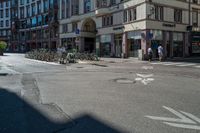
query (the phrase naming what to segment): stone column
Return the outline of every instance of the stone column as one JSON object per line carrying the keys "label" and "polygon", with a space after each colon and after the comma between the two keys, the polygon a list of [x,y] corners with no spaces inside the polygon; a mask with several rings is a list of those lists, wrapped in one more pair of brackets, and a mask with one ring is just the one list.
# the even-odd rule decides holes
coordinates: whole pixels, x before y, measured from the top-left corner
{"label": "stone column", "polygon": [[84,49],[85,41],[84,37],[80,37],[79,40],[79,42],[76,42],[76,44],[79,48],[79,52],[84,52],[85,47]]}
{"label": "stone column", "polygon": [[115,45],[114,38],[114,34],[112,32],[111,37],[111,57],[114,57],[115,55]]}
{"label": "stone column", "polygon": [[96,54],[99,58],[100,56],[100,36],[96,36],[96,45],[95,43],[96,49]]}
{"label": "stone column", "polygon": [[122,58],[126,58],[127,56],[127,34],[125,33],[123,33],[122,38]]}
{"label": "stone column", "polygon": [[184,50],[185,54],[185,57],[188,57],[189,55],[189,48],[190,44],[189,37],[189,33],[185,33],[184,35],[185,41],[184,46],[185,44],[185,52]]}
{"label": "stone column", "polygon": [[173,32],[171,32],[169,33],[170,43],[170,56],[172,59],[173,55]]}

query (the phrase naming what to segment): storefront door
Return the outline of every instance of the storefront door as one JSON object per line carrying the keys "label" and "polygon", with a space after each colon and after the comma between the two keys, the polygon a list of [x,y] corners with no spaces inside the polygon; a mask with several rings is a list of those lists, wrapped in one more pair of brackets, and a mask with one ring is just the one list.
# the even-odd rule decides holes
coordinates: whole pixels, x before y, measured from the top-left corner
{"label": "storefront door", "polygon": [[179,33],[175,32],[173,34],[173,56],[176,57],[183,57],[183,47],[184,43],[183,40],[183,33]]}
{"label": "storefront door", "polygon": [[93,38],[85,38],[85,43],[84,41],[85,46],[85,50],[84,51],[88,53],[93,53],[95,50],[95,39]]}
{"label": "storefront door", "polygon": [[117,57],[121,57],[122,51],[122,35],[116,35],[115,38],[115,56]]}
{"label": "storefront door", "polygon": [[141,40],[137,40],[131,39],[129,45],[129,56],[132,57],[138,57],[138,50],[141,49]]}

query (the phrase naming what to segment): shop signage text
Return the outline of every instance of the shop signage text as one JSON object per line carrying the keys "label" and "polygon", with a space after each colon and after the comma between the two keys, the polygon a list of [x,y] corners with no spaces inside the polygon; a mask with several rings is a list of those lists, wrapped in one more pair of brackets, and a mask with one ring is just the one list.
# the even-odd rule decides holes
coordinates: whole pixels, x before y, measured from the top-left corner
{"label": "shop signage text", "polygon": [[164,23],[163,22],[163,26],[166,27],[176,27],[176,24]]}

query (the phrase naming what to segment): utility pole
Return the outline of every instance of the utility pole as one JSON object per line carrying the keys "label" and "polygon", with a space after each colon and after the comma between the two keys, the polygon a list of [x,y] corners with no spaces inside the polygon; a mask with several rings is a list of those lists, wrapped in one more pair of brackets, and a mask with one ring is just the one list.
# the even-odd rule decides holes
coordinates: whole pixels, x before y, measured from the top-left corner
{"label": "utility pole", "polygon": [[191,0],[189,0],[189,4],[188,2],[189,8],[189,26],[191,26]]}
{"label": "utility pole", "polygon": [[189,30],[188,37],[189,49],[189,53],[191,56],[192,50],[192,46],[191,41],[192,43],[191,36],[192,29],[191,20],[191,0],[189,0],[188,6],[189,10],[189,18],[188,16],[189,20]]}

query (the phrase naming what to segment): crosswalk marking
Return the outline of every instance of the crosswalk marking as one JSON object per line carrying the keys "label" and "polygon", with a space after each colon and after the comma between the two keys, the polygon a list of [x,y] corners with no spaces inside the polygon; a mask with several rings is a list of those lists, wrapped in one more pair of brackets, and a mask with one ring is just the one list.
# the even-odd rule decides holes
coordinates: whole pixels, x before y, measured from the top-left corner
{"label": "crosswalk marking", "polygon": [[184,67],[191,67],[200,68],[200,67],[199,63],[193,63],[179,62],[153,62],[150,64],[154,65],[158,65],[169,66]]}
{"label": "crosswalk marking", "polygon": [[174,63],[170,62],[172,63],[167,63],[162,65],[169,66],[176,65],[180,65],[184,63]]}
{"label": "crosswalk marking", "polygon": [[154,65],[160,64],[163,64],[163,62],[157,62],[155,63],[150,63]]}
{"label": "crosswalk marking", "polygon": [[200,66],[195,66],[196,68],[200,68]]}
{"label": "crosswalk marking", "polygon": [[195,66],[197,64],[182,64],[180,65],[175,65],[178,66],[182,67],[191,66]]}

